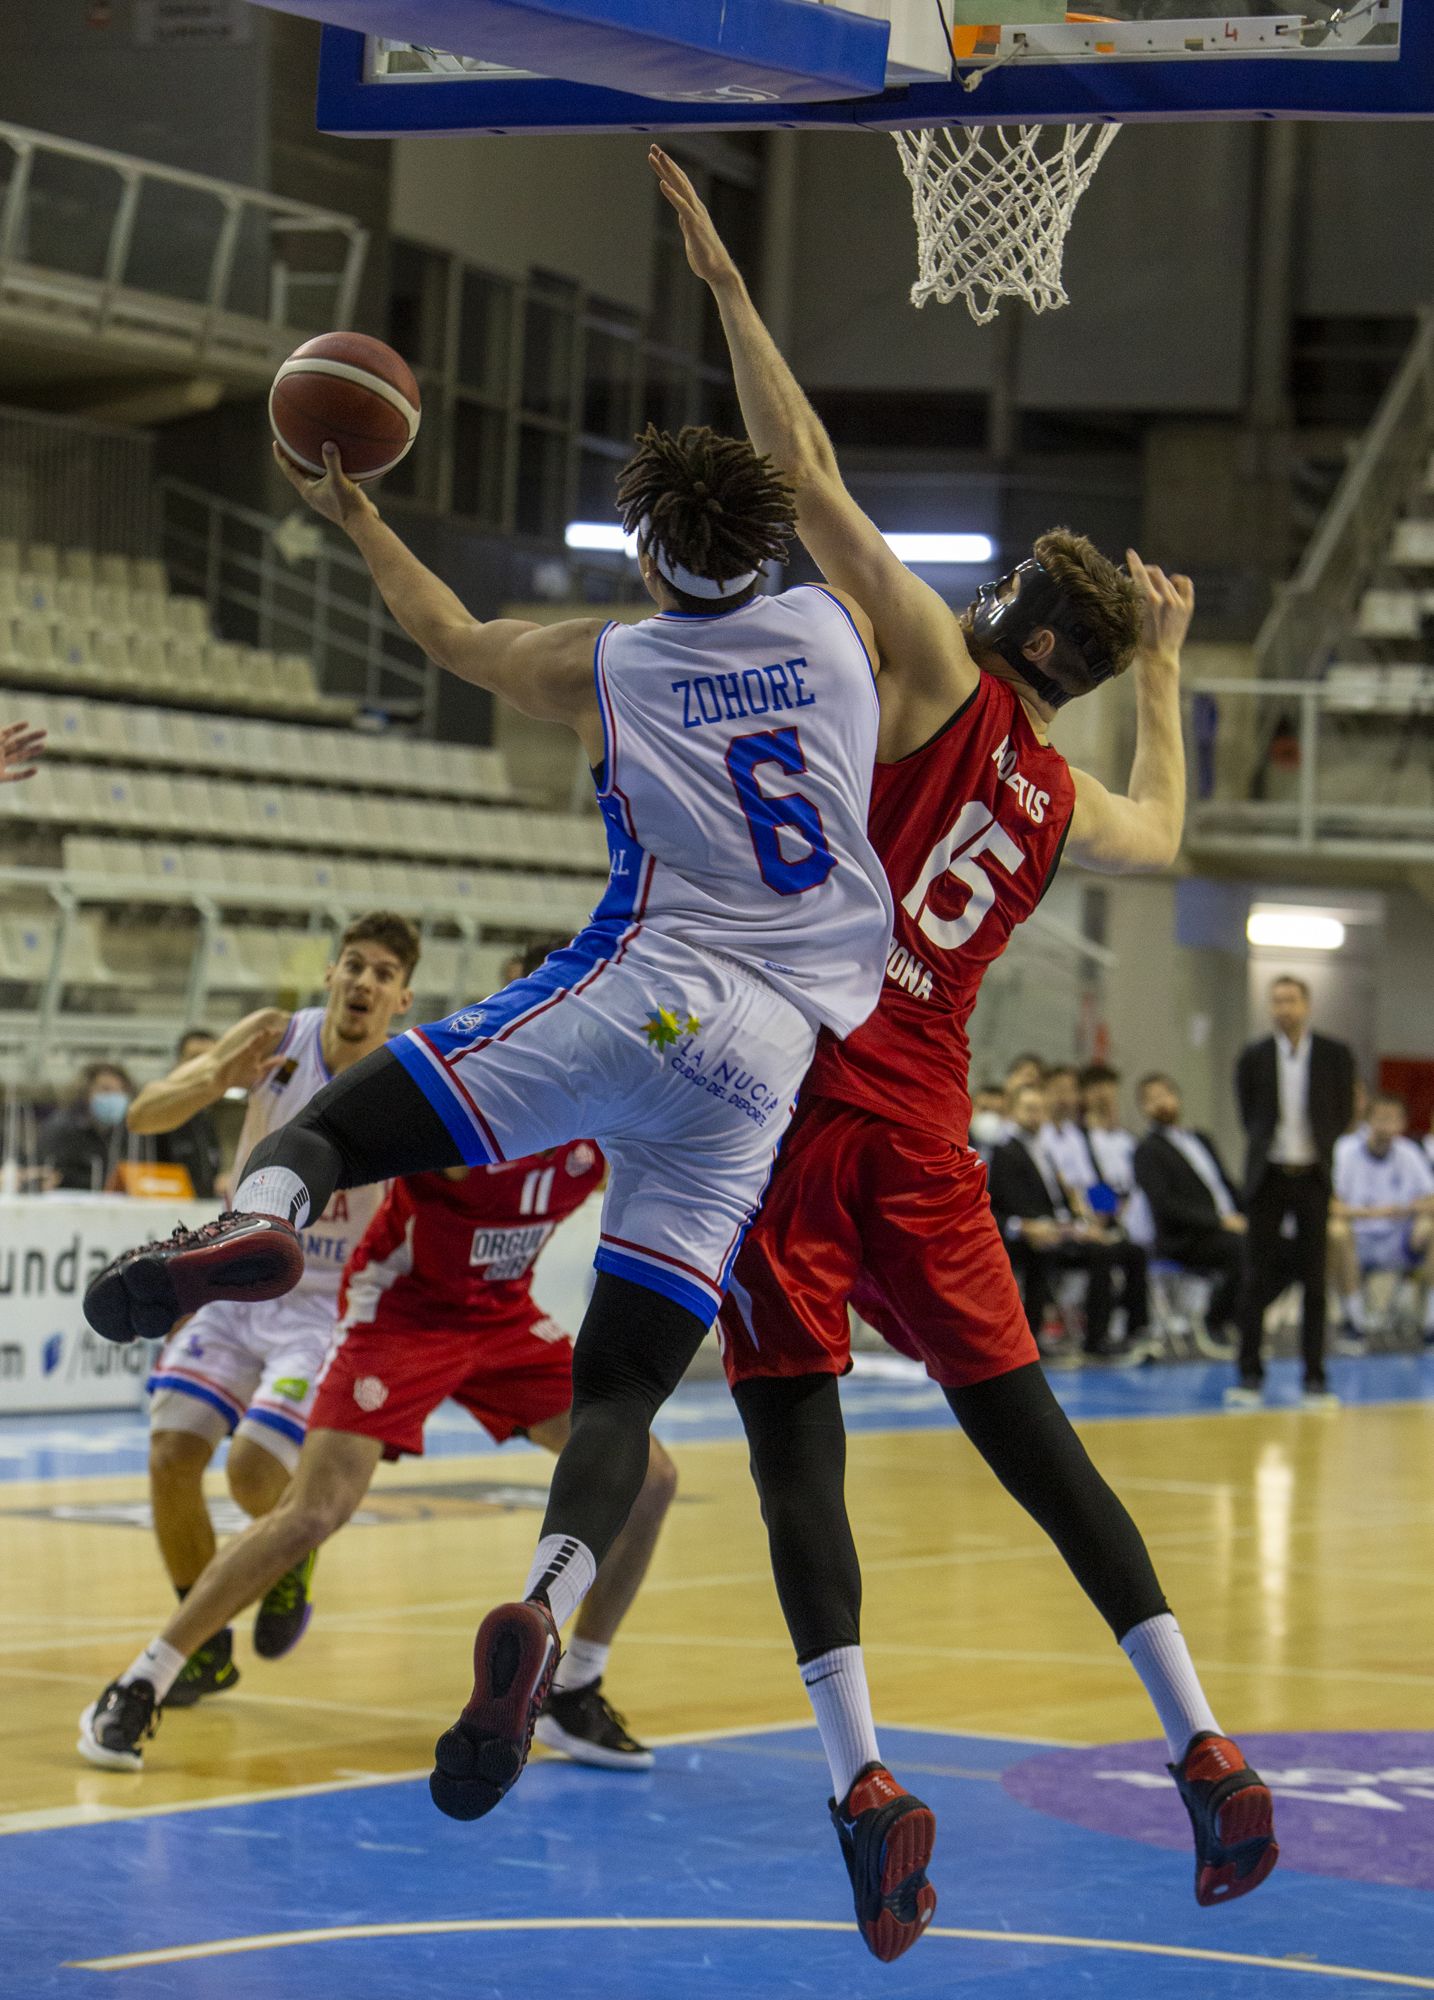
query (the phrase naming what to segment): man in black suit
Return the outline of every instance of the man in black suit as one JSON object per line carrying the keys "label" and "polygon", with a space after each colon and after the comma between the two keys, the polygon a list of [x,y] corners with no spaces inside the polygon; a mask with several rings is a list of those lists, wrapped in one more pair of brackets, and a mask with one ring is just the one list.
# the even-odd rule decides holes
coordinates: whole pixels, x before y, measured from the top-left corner
{"label": "man in black suit", "polygon": [[1282,975],[1269,988],[1274,1034],[1247,1045],[1238,1060],[1235,1076],[1238,1104],[1247,1142],[1244,1203],[1249,1226],[1246,1286],[1241,1308],[1239,1383],[1225,1393],[1233,1406],[1253,1406],[1261,1400],[1263,1319],[1267,1306],[1292,1279],[1301,1285],[1304,1400],[1312,1407],[1336,1402],[1325,1380],[1326,1242],[1334,1144],[1351,1121],[1355,1080],[1354,1054],[1346,1044],[1310,1031],[1310,990],[1302,979]]}
{"label": "man in black suit", "polygon": [[[1040,1085],[1028,1085],[1014,1092],[1010,1109],[1016,1133],[994,1151],[990,1169],[990,1198],[1020,1286],[1031,1331],[1038,1333],[1055,1276],[1067,1269],[1087,1271],[1085,1353],[1094,1360],[1143,1360],[1148,1312],[1145,1254],[1118,1230],[1097,1220],[1079,1218],[1039,1138],[1048,1110],[1046,1094]],[[1108,1335],[1115,1275],[1120,1275],[1128,1332],[1123,1343],[1113,1343]]]}
{"label": "man in black suit", "polygon": [[1134,1175],[1149,1204],[1155,1226],[1157,1255],[1192,1270],[1213,1275],[1217,1282],[1208,1307],[1208,1323],[1214,1333],[1235,1326],[1244,1278],[1246,1220],[1212,1137],[1184,1126],[1179,1087],[1164,1073],[1151,1073],[1139,1083],[1139,1107],[1150,1128],[1134,1152]]}

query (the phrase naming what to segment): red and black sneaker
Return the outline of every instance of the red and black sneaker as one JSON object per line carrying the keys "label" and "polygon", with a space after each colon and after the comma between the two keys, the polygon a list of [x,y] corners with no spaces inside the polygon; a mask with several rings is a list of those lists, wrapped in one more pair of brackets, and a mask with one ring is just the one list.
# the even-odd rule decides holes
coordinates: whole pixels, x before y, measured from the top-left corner
{"label": "red and black sneaker", "polygon": [[1279,1846],[1274,1836],[1272,1795],[1234,1742],[1210,1731],[1194,1735],[1180,1764],[1168,1766],[1191,1820],[1196,1850],[1195,1896],[1198,1904],[1209,1907],[1250,1893],[1268,1877],[1278,1860]]}
{"label": "red and black sneaker", "polygon": [[474,1643],[474,1690],[457,1722],[437,1742],[429,1789],[434,1802],[448,1817],[472,1821],[489,1813],[519,1778],[527,1760],[536,1723],[549,1692],[562,1650],[557,1629],[544,1601],[531,1600],[500,1605],[483,1620]]}
{"label": "red and black sneaker", "polygon": [[104,1338],[119,1344],[166,1337],[176,1321],[216,1298],[254,1302],[272,1299],[290,1291],[302,1276],[305,1259],[301,1241],[287,1220],[269,1215],[227,1212],[196,1230],[178,1226],[168,1238],[130,1250],[109,1264],[87,1287],[83,1313],[91,1327]]}
{"label": "red and black sneaker", "polygon": [[936,1894],[925,1873],[934,1845],[936,1822],[932,1809],[905,1791],[884,1765],[873,1761],[857,1774],[843,1802],[828,1801],[852,1884],[857,1922],[869,1950],[882,1962],[894,1961],[913,1945],[929,1925],[936,1909]]}

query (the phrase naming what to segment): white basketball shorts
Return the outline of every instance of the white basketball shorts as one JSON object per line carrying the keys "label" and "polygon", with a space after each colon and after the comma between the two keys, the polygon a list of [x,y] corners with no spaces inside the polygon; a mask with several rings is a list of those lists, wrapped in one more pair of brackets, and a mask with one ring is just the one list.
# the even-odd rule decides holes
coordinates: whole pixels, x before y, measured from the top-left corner
{"label": "white basketball shorts", "polygon": [[581,1137],[598,1141],[610,1164],[596,1267],[655,1289],[711,1323],[743,1236],[762,1197],[815,1045],[815,1029],[795,1006],[741,964],[638,926],[618,932],[596,924],[537,970],[488,999],[389,1044],[441,1117],[470,1165],[517,1159]]}
{"label": "white basketball shorts", "polygon": [[336,1327],[336,1299],[332,1296],[296,1293],[261,1304],[217,1300],[204,1305],[165,1343],[147,1384],[152,1394],[150,1421],[152,1430],[187,1430],[218,1441],[232,1431],[265,1448],[292,1472],[303,1443],[322,1365]]}

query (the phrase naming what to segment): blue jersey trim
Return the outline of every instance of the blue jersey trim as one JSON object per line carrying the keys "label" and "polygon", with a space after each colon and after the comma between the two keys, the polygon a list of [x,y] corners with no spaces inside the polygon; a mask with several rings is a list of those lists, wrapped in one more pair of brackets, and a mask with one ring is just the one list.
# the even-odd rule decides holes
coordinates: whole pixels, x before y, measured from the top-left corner
{"label": "blue jersey trim", "polygon": [[212,1407],[225,1417],[230,1431],[234,1430],[243,1412],[242,1406],[229,1401],[212,1391],[183,1377],[154,1372],[147,1380],[145,1389],[152,1394],[156,1389],[167,1389],[190,1396]]}
{"label": "blue jersey trim", "polygon": [[657,618],[675,621],[698,622],[711,622],[736,615],[751,608],[755,604],[765,601],[768,594],[759,590],[753,597],[727,610],[708,613],[693,613],[675,610],[669,611],[660,611],[655,614]]}
{"label": "blue jersey trim", "polygon": [[797,587],[811,588],[828,599],[837,609],[849,625],[867,663],[874,683],[877,677],[876,668],[869,649],[847,606],[829,589],[822,584],[812,583]]}
{"label": "blue jersey trim", "polygon": [[594,682],[603,740],[603,760],[600,769],[594,773],[595,787],[600,798],[606,794],[613,775],[613,750],[608,712],[608,699],[601,663],[604,641],[617,622],[611,619],[600,630],[594,643],[593,660]]}
{"label": "blue jersey trim", "polygon": [[665,1296],[686,1309],[708,1327],[715,1319],[718,1307],[709,1291],[678,1273],[655,1266],[623,1252],[601,1245],[594,1256],[594,1269],[629,1280]]}
{"label": "blue jersey trim", "polygon": [[268,1410],[251,1407],[245,1411],[244,1421],[266,1426],[282,1434],[301,1445],[305,1442],[308,1427],[302,1422]]}
{"label": "blue jersey trim", "polygon": [[386,1045],[403,1066],[441,1120],[458,1149],[463,1163],[469,1166],[494,1164],[493,1156],[478,1132],[469,1112],[456,1091],[437,1073],[430,1057],[412,1041],[411,1031]]}

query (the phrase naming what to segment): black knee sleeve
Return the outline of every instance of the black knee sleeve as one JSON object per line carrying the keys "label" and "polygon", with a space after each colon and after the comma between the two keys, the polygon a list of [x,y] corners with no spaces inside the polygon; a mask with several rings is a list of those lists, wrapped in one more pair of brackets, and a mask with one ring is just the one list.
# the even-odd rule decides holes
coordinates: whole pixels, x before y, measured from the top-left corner
{"label": "black knee sleeve", "polygon": [[367,1185],[377,1181],[462,1164],[459,1150],[440,1117],[391,1051],[380,1048],[329,1083],[293,1119],[258,1143],[244,1165],[240,1178],[259,1168],[277,1164],[297,1174],[309,1191],[311,1217],[321,1214],[336,1189]]}
{"label": "black knee sleeve", "polygon": [[844,1499],[846,1444],[837,1380],[828,1374],[751,1380],[736,1386],[734,1397],[747,1434],[751,1467],[768,1533],[773,1576],[799,1663],[837,1648],[860,1644],[861,1572]]}
{"label": "black knee sleeve", "polygon": [[571,1434],[555,1468],[543,1533],[573,1535],[585,1543],[599,1562],[621,1529],[647,1474],[651,1420],[681,1379],[707,1332],[705,1322],[672,1300],[632,1281],[600,1272],[574,1348]]}
{"label": "black knee sleeve", "polygon": [[946,1390],[946,1397],[963,1430],[1003,1485],[1054,1541],[1076,1578],[1119,1639],[1136,1624],[1169,1609],[1141,1534],[1123,1504],[1097,1471],[1053,1394],[1038,1362],[972,1387]]}

